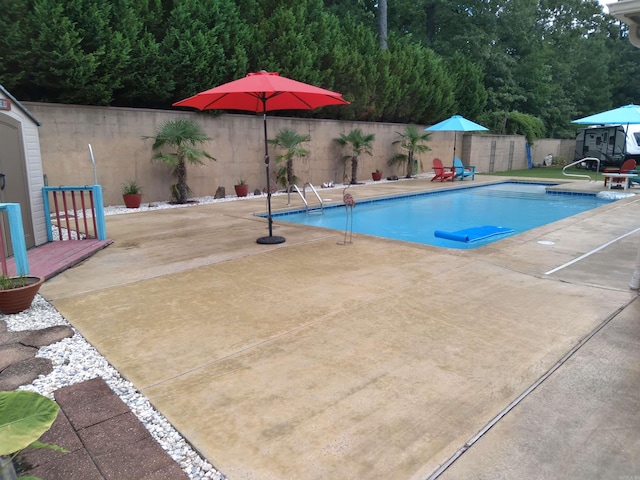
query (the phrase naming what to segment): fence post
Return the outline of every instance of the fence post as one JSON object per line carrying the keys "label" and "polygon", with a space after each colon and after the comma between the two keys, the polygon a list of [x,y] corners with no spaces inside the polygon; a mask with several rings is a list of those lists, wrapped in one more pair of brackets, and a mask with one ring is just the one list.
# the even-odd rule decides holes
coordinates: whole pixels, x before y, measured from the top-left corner
{"label": "fence post", "polygon": [[47,234],[47,241],[49,242],[53,241],[52,223],[51,221],[50,204],[48,195],[50,188],[46,186],[42,187],[43,199],[43,206],[45,214],[45,222]]}
{"label": "fence post", "polygon": [[0,209],[8,211],[7,213],[9,224],[10,236],[12,244],[15,261],[16,271],[17,275],[29,275],[29,270],[26,246],[22,221],[20,205],[19,203],[0,203]]}
{"label": "fence post", "polygon": [[97,231],[96,234],[99,240],[107,240],[106,232],[106,228],[104,212],[104,208],[102,192],[101,186],[96,184],[91,187],[94,192],[94,204],[95,202],[94,212],[97,226],[96,227]]}

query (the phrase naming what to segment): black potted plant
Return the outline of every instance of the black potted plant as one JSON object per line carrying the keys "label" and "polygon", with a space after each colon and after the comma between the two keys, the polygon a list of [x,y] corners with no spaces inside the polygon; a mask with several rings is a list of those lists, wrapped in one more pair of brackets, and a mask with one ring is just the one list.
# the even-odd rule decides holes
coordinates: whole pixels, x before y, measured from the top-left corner
{"label": "black potted plant", "polygon": [[122,190],[123,198],[126,208],[139,208],[141,203],[142,197],[142,190],[135,180],[131,180],[122,186]]}

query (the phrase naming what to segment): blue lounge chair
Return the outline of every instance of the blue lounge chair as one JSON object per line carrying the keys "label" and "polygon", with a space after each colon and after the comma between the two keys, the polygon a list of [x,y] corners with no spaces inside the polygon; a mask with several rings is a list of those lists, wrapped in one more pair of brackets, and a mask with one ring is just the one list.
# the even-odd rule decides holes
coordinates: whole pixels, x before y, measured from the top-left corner
{"label": "blue lounge chair", "polygon": [[465,166],[459,158],[455,156],[453,166],[455,170],[455,177],[458,178],[458,176],[462,182],[466,177],[470,176],[473,181],[475,178],[475,172],[476,166]]}

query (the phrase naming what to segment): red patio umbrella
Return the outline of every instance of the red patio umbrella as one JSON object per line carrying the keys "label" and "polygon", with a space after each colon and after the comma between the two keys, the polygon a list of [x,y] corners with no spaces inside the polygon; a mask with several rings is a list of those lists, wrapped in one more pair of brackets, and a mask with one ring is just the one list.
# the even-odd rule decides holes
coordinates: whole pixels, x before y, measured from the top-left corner
{"label": "red patio umbrella", "polygon": [[271,193],[269,173],[269,161],[267,127],[267,112],[277,110],[310,110],[324,106],[349,104],[340,94],[281,76],[276,72],[262,72],[250,73],[245,77],[202,92],[173,104],[173,106],[192,107],[202,110],[220,109],[225,110],[239,110],[263,113],[265,158],[267,182],[269,236],[258,238],[257,242],[261,244],[276,244],[286,241],[283,237],[273,236],[272,229],[271,202]]}

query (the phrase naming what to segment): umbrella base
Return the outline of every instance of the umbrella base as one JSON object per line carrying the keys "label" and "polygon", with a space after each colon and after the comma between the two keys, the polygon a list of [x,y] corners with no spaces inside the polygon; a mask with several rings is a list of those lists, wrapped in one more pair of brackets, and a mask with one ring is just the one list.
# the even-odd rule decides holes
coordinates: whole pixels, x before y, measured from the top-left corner
{"label": "umbrella base", "polygon": [[268,236],[266,237],[260,237],[255,241],[259,244],[278,244],[283,243],[285,242],[285,238],[280,236]]}

